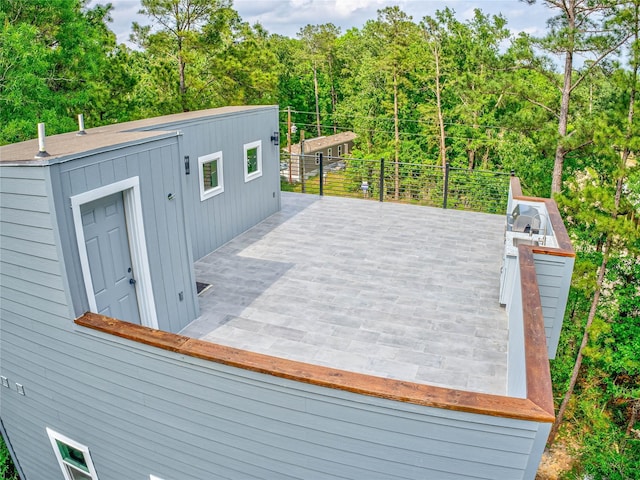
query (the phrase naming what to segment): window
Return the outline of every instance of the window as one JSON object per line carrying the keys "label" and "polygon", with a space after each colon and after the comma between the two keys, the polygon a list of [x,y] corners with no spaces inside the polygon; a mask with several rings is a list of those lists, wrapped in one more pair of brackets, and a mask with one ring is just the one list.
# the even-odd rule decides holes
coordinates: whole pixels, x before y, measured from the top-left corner
{"label": "window", "polygon": [[315,155],[315,164],[318,165],[320,164],[320,157],[321,153],[320,152],[316,152]]}
{"label": "window", "polygon": [[330,146],[327,150],[327,158],[328,156],[330,160],[333,155],[332,150],[332,149]]}
{"label": "window", "polygon": [[338,145],[337,148],[337,156],[340,157],[342,156],[342,145]]}
{"label": "window", "polygon": [[55,454],[64,476],[65,480],[97,480],[98,478],[87,447],[76,442],[48,428],[46,430],[52,445]]}
{"label": "window", "polygon": [[198,158],[200,183],[200,194],[201,202],[205,200],[221,193],[224,191],[223,176],[223,156],[221,151],[204,156]]}
{"label": "window", "polygon": [[348,145],[346,142],[344,145],[344,153],[345,155],[348,154]]}
{"label": "window", "polygon": [[261,176],[262,174],[261,140],[253,142],[244,145],[244,153],[245,175],[245,183]]}

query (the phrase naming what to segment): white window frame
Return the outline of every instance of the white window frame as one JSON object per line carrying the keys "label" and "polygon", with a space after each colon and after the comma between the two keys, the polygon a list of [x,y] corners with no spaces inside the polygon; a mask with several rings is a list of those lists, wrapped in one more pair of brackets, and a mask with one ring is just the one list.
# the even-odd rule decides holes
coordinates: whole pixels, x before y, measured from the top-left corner
{"label": "white window frame", "polygon": [[320,158],[321,152],[316,152],[315,155],[314,159],[315,165],[319,165],[320,163]]}
{"label": "white window frame", "polygon": [[333,157],[332,151],[332,147],[328,147],[327,150],[327,156],[330,160],[332,156]]}
{"label": "white window frame", "polygon": [[[244,173],[245,183],[260,177],[262,174],[262,141],[259,140],[252,142],[243,145],[243,153]],[[248,171],[248,151],[255,148],[257,149],[257,171],[250,173]]]}
{"label": "white window frame", "polygon": [[349,144],[347,143],[345,143],[344,146],[344,153],[346,156],[349,152],[348,153],[348,148]]}
{"label": "white window frame", "polygon": [[[201,201],[204,201],[223,192],[224,192],[223,160],[223,155],[222,150],[214,153],[199,157],[198,158],[199,181],[200,191],[200,197]],[[205,189],[203,167],[204,165],[213,162],[217,162],[218,184],[216,187]]]}
{"label": "white window frame", "polygon": [[158,325],[150,273],[143,220],[139,177],[136,176],[70,197],[77,243],[85,288],[91,313],[98,313],[85,241],[81,210],[82,205],[113,194],[121,192],[123,196],[128,238],[133,267],[137,277],[136,292],[142,324],[151,328],[158,329]]}
{"label": "white window frame", "polygon": [[337,156],[340,157],[342,156],[342,145],[338,145],[337,148]]}
{"label": "white window frame", "polygon": [[[86,475],[88,474],[93,480],[98,480],[98,476],[93,463],[88,447],[77,442],[47,427],[46,430],[56,457],[57,459],[65,480],[73,480],[69,472],[69,468],[77,470]],[[89,472],[87,472],[79,468],[64,460],[58,446],[57,441],[65,444],[73,448],[82,452]]]}

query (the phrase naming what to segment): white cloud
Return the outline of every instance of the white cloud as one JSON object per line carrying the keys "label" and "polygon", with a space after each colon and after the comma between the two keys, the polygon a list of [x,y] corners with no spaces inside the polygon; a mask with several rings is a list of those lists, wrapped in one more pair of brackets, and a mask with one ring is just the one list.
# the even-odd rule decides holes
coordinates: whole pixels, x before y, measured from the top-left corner
{"label": "white cloud", "polygon": [[[474,8],[479,8],[486,14],[497,14],[502,12],[508,22],[508,26],[512,32],[527,32],[533,35],[540,35],[544,32],[546,20],[552,14],[542,1],[530,6],[525,6],[517,0],[373,0],[234,0],[233,5],[243,19],[251,24],[260,23],[270,33],[295,37],[299,30],[308,24],[314,25],[332,23],[345,31],[352,27],[361,28],[368,20],[377,19],[377,10],[392,5],[397,5],[418,23],[426,15],[433,16],[437,10],[448,7],[457,12],[459,20],[465,21],[472,17]],[[116,34],[119,42],[126,42],[129,36],[131,24],[134,20],[144,24],[150,23],[146,17],[136,14],[140,7],[139,0],[110,0],[114,7],[112,29]]]}

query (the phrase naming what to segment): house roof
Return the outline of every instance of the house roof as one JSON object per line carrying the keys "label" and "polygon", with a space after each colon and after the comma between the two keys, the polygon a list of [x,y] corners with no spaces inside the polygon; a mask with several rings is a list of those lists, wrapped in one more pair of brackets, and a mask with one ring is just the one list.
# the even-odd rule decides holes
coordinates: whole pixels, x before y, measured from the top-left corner
{"label": "house roof", "polygon": [[268,108],[278,108],[271,106],[232,106],[227,107],[174,114],[87,129],[85,135],[80,135],[76,132],[47,136],[45,148],[49,156],[42,158],[34,158],[38,151],[38,140],[34,139],[10,145],[0,146],[0,164],[45,165],[62,161],[82,154],[93,153],[119,146],[123,146],[178,135],[180,130],[177,125],[192,121],[196,122],[209,118]]}
{"label": "house roof", "polygon": [[[354,132],[348,131],[332,135],[313,138],[304,141],[304,153],[307,154],[313,153],[327,148],[343,144],[348,142],[352,142],[357,136]],[[291,146],[291,154],[300,154],[300,143],[296,143]],[[289,150],[285,148],[285,152]]]}

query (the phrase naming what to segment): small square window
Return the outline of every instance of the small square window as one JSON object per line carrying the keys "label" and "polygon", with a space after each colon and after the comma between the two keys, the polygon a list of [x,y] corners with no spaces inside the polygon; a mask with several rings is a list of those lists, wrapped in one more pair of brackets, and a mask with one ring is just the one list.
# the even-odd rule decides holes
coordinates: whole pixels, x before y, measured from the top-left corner
{"label": "small square window", "polygon": [[262,174],[262,165],[261,144],[261,140],[253,142],[244,145],[244,156],[245,178],[245,183],[261,176]]}
{"label": "small square window", "polygon": [[52,445],[54,452],[64,476],[65,480],[99,480],[91,459],[88,448],[48,428],[46,430]]}
{"label": "small square window", "polygon": [[199,170],[200,193],[201,201],[205,200],[221,193],[224,191],[223,174],[223,155],[221,151],[204,156],[198,158]]}

